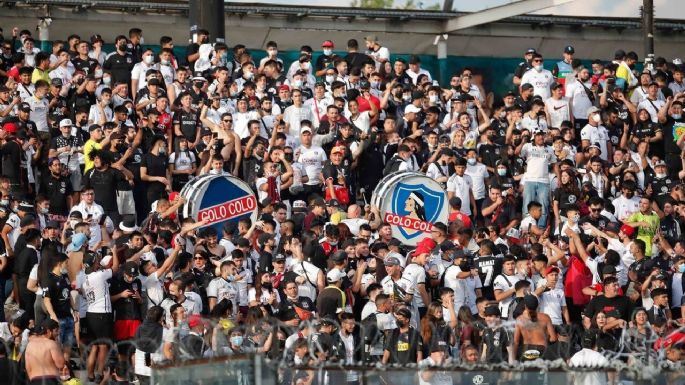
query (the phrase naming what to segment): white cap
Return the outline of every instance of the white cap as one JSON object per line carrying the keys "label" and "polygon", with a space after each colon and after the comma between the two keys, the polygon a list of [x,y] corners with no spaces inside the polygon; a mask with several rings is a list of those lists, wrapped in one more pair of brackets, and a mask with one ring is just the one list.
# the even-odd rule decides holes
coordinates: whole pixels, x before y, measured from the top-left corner
{"label": "white cap", "polygon": [[71,120],[67,118],[68,119],[62,119],[59,124],[59,126],[60,128],[65,127],[69,127],[73,126],[73,124]]}
{"label": "white cap", "polygon": [[405,114],[410,113],[418,113],[422,110],[421,109],[412,104],[410,104],[406,106],[404,112]]}
{"label": "white cap", "polygon": [[331,282],[336,282],[346,276],[346,274],[340,270],[336,269],[331,269],[327,274],[327,281],[333,283]]}

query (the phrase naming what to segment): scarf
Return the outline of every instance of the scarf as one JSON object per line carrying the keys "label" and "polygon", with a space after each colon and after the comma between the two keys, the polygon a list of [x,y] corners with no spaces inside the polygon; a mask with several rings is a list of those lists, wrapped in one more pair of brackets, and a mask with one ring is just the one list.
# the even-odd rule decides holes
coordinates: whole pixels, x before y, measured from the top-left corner
{"label": "scarf", "polygon": [[272,201],[273,202],[280,202],[281,200],[277,182],[277,177],[273,176],[269,176],[268,178],[267,176],[267,195]]}

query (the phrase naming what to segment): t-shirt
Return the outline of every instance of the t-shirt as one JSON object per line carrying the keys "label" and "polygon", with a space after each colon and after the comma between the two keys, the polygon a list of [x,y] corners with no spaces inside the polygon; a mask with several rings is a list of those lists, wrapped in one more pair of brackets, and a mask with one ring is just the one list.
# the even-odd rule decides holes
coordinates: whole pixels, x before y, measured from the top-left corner
{"label": "t-shirt", "polygon": [[605,313],[607,317],[619,318],[629,322],[631,314],[631,304],[629,299],[623,296],[619,296],[608,298],[603,294],[593,298],[586,307],[584,311],[584,315],[589,318],[593,318],[597,313],[601,312]]}
{"label": "t-shirt", "polygon": [[85,280],[82,287],[83,291],[83,296],[87,303],[87,311],[90,313],[111,313],[113,309],[112,308],[111,298],[109,294],[109,285],[108,280],[112,279],[112,270],[109,269],[96,271],[86,275]]}
{"label": "t-shirt", "polygon": [[47,278],[48,282],[44,291],[44,297],[49,298],[54,311],[58,319],[66,318],[71,316],[70,289],[70,285],[66,275],[56,275],[51,272]]}
{"label": "t-shirt", "polygon": [[548,315],[551,320],[553,325],[563,325],[562,311],[562,307],[566,307],[566,300],[562,289],[554,288],[556,289],[547,290],[540,295],[540,304],[539,311]]}
{"label": "t-shirt", "polygon": [[84,173],[94,167],[94,163],[89,154],[94,150],[98,150],[102,148],[101,144],[91,139],[89,139],[84,145],[83,151],[85,164]]}
{"label": "t-shirt", "polygon": [[405,365],[409,363],[415,363],[417,359],[417,353],[423,349],[423,342],[421,336],[415,329],[410,327],[407,332],[402,332],[398,329],[391,330],[384,349],[390,352],[389,364],[400,364]]}
{"label": "t-shirt", "polygon": [[216,298],[217,303],[225,299],[229,300],[233,305],[233,311],[234,315],[237,314],[238,306],[240,299],[240,295],[238,287],[235,282],[230,282],[222,277],[217,277],[211,281],[207,287],[207,298]]}
{"label": "t-shirt", "polygon": [[597,127],[592,126],[589,124],[582,128],[580,136],[581,136],[581,140],[585,140],[589,141],[590,145],[598,142],[601,150],[600,158],[605,161],[607,161],[608,157],[607,143],[609,142],[609,135],[607,129],[601,125]]}
{"label": "t-shirt", "polygon": [[551,86],[555,81],[554,77],[550,71],[543,69],[539,72],[535,69],[531,69],[524,74],[521,80],[521,84],[530,83],[534,88],[534,95],[539,96],[544,100],[548,99],[551,95]]}
{"label": "t-shirt", "polygon": [[[494,290],[499,290],[506,291],[512,289],[515,285],[520,279],[517,275],[506,276],[503,274],[499,274],[495,279],[493,284]],[[502,318],[507,318],[512,310],[514,309],[510,309],[510,305],[514,299],[513,295],[498,302]]]}
{"label": "t-shirt", "polygon": [[300,154],[298,160],[304,167],[308,180],[305,184],[313,186],[321,184],[320,175],[324,162],[328,159],[324,151],[321,147],[315,146],[308,148],[302,146],[297,150]]}
{"label": "t-shirt", "polygon": [[549,164],[556,161],[556,157],[551,147],[545,146],[536,146],[532,143],[526,143],[523,147],[520,154],[521,158],[526,160],[527,166],[525,176],[525,182],[532,182],[549,183],[549,172],[548,168]]}
{"label": "t-shirt", "polygon": [[465,172],[465,175],[467,175],[471,178],[472,184],[472,190],[474,197],[474,199],[479,200],[485,198],[486,192],[485,181],[489,176],[486,165],[479,163],[475,165],[467,165]]}
{"label": "t-shirt", "polygon": [[471,207],[470,192],[473,185],[472,180],[470,176],[465,174],[462,176],[456,175],[458,174],[454,174],[447,180],[447,191],[452,192],[461,199],[461,206],[460,211],[469,216],[471,215]]}

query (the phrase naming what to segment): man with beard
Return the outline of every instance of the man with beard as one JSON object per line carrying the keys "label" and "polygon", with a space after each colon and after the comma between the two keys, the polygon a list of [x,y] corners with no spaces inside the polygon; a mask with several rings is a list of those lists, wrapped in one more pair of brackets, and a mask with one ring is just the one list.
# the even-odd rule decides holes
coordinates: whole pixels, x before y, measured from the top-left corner
{"label": "man with beard", "polygon": [[48,196],[50,201],[49,213],[51,218],[64,222],[73,203],[71,194],[72,192],[72,185],[69,177],[63,174],[63,166],[61,162],[58,158],[50,158],[48,164],[49,173],[44,173],[42,184],[40,190]]}

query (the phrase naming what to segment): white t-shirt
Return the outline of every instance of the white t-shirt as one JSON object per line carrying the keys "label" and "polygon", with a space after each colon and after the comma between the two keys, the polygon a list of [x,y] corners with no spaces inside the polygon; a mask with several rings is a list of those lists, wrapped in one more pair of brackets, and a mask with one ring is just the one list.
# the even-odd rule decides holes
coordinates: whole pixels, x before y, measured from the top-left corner
{"label": "white t-shirt", "polygon": [[10,215],[5,223],[6,226],[10,226],[12,229],[8,234],[9,242],[10,240],[10,245],[13,250],[20,233],[20,217],[15,213],[10,214]]}
{"label": "white t-shirt", "polygon": [[[493,283],[493,290],[499,290],[506,291],[512,289],[515,285],[520,279],[517,275],[506,276],[506,280],[504,274],[499,274],[495,279]],[[513,301],[514,297],[513,295],[509,297],[500,301],[499,302],[499,307],[501,314],[502,318],[508,318],[510,311],[513,311],[513,309],[508,309]]]}
{"label": "white t-shirt", "polygon": [[592,126],[588,123],[581,131],[581,140],[588,140],[590,144],[599,143],[601,151],[600,158],[606,161],[608,156],[607,143],[610,139],[609,136],[608,131],[605,127],[601,125],[597,127]]}
{"label": "white t-shirt", "polygon": [[28,103],[31,107],[30,118],[36,125],[38,132],[49,132],[49,128],[48,121],[47,117],[49,108],[49,103],[47,98],[38,99],[34,96],[29,98],[24,102]]}
{"label": "white t-shirt", "polygon": [[649,99],[645,99],[639,103],[638,107],[638,111],[641,109],[646,109],[650,113],[651,121],[654,123],[658,123],[658,112],[665,103],[666,102],[662,100],[650,101]]}
{"label": "white t-shirt", "polygon": [[240,293],[236,282],[229,282],[220,276],[210,281],[207,287],[207,298],[216,298],[217,303],[227,298],[233,305],[233,311],[234,315],[237,314],[239,302],[240,302]]}
{"label": "white t-shirt", "polygon": [[617,219],[622,222],[634,213],[639,212],[639,203],[640,199],[636,196],[633,196],[630,200],[623,196],[620,196],[612,201],[615,210],[614,213]]}
{"label": "white t-shirt", "polygon": [[470,197],[469,193],[473,185],[472,178],[468,175],[460,176],[455,173],[448,179],[447,184],[447,191],[452,192],[461,199],[461,207],[460,211],[469,216],[471,215]]}
{"label": "white t-shirt", "polygon": [[463,272],[460,267],[456,265],[452,265],[446,270],[444,280],[445,286],[454,290],[454,309],[456,313],[464,305],[468,306],[472,314],[477,313],[476,300],[476,294],[475,290],[482,287],[480,277],[474,278],[473,276],[463,279],[458,279],[456,275]]}
{"label": "white t-shirt", "polygon": [[490,176],[485,165],[481,163],[477,163],[476,165],[467,165],[465,172],[465,175],[467,175],[471,178],[472,184],[472,189],[474,197],[477,200],[485,198],[486,194],[485,180]]}
{"label": "white t-shirt", "polygon": [[417,289],[419,284],[425,284],[426,276],[424,267],[414,263],[409,263],[406,267],[402,275],[402,280],[406,280],[410,286],[414,288],[414,294],[412,300],[412,317],[411,321],[414,327],[418,327],[419,319],[418,309],[421,307],[428,306],[423,301]]}
{"label": "white t-shirt", "polygon": [[140,275],[141,283],[146,293],[147,298],[148,302],[148,308],[155,306],[160,305],[164,299],[164,292],[161,281],[159,277],[157,272],[155,272],[146,277]]}
{"label": "white t-shirt", "polygon": [[552,148],[548,146],[536,146],[532,143],[526,143],[522,148],[520,155],[526,162],[527,166],[526,165],[525,182],[534,182],[549,183],[549,172],[548,167],[550,163],[556,161],[556,158]]}
{"label": "white t-shirt", "polygon": [[313,121],[313,114],[311,108],[307,106],[303,105],[300,107],[296,107],[295,105],[291,105],[285,109],[283,116],[284,121],[289,124],[289,130],[288,134],[294,137],[299,138],[300,134],[300,127],[301,121],[306,120]]}
{"label": "white t-shirt", "polygon": [[369,132],[370,125],[371,123],[371,119],[369,115],[369,111],[364,111],[359,113],[359,115],[354,119],[348,111],[345,115],[349,122],[358,128],[361,132],[365,133]]}
{"label": "white t-shirt", "polygon": [[551,320],[553,325],[563,325],[562,308],[566,306],[566,302],[563,290],[556,288],[551,290],[543,292],[540,298],[540,304],[539,311],[548,315]]}
{"label": "white t-shirt", "polygon": [[569,98],[563,97],[561,99],[557,100],[553,98],[550,98],[545,101],[550,120],[551,127],[559,128],[562,122],[570,120],[570,107],[568,99]]}
{"label": "white t-shirt", "polygon": [[321,184],[320,176],[324,162],[328,159],[323,149],[318,146],[311,146],[309,149],[301,145],[296,152],[299,152],[298,162],[302,164],[304,167],[305,172],[308,178],[307,185],[317,185]]}
{"label": "white t-shirt", "polygon": [[530,83],[534,88],[534,95],[539,96],[544,100],[545,100],[551,96],[551,87],[555,80],[553,75],[549,70],[543,69],[539,72],[534,69],[530,69],[525,73],[521,79],[521,84]]}
{"label": "white t-shirt", "polygon": [[293,263],[289,270],[301,277],[305,277],[305,282],[298,287],[298,295],[300,296],[307,297],[314,302],[316,300],[317,292],[316,286],[318,275],[321,270],[319,268],[307,261]]}
{"label": "white t-shirt", "polygon": [[[575,80],[566,86],[566,90],[565,95],[571,99],[573,114],[576,119],[587,119],[588,115],[587,114],[588,109],[594,105],[588,96],[584,86],[579,81]],[[590,90],[591,85],[585,84],[585,85]]]}
{"label": "white t-shirt", "polygon": [[[248,122],[252,120],[259,120],[259,115],[256,111],[238,112],[236,111],[233,115],[234,122],[233,123],[233,129],[236,134],[242,139],[250,136],[248,126]],[[264,132],[263,134],[263,127],[260,131],[260,135],[266,137]]]}
{"label": "white t-shirt", "polygon": [[[185,309],[187,316],[193,315],[200,314],[202,310],[202,303],[197,301],[186,295],[185,299],[180,305]],[[175,304],[177,304],[177,302],[169,298],[165,298],[160,305],[165,311],[166,324],[168,328],[173,326],[173,316],[170,311],[171,307]]]}
{"label": "white t-shirt", "polygon": [[85,280],[82,287],[84,297],[87,303],[87,312],[92,313],[112,313],[113,309],[112,308],[111,298],[109,294],[109,281],[112,277],[112,269],[105,269],[90,273],[85,276]]}

